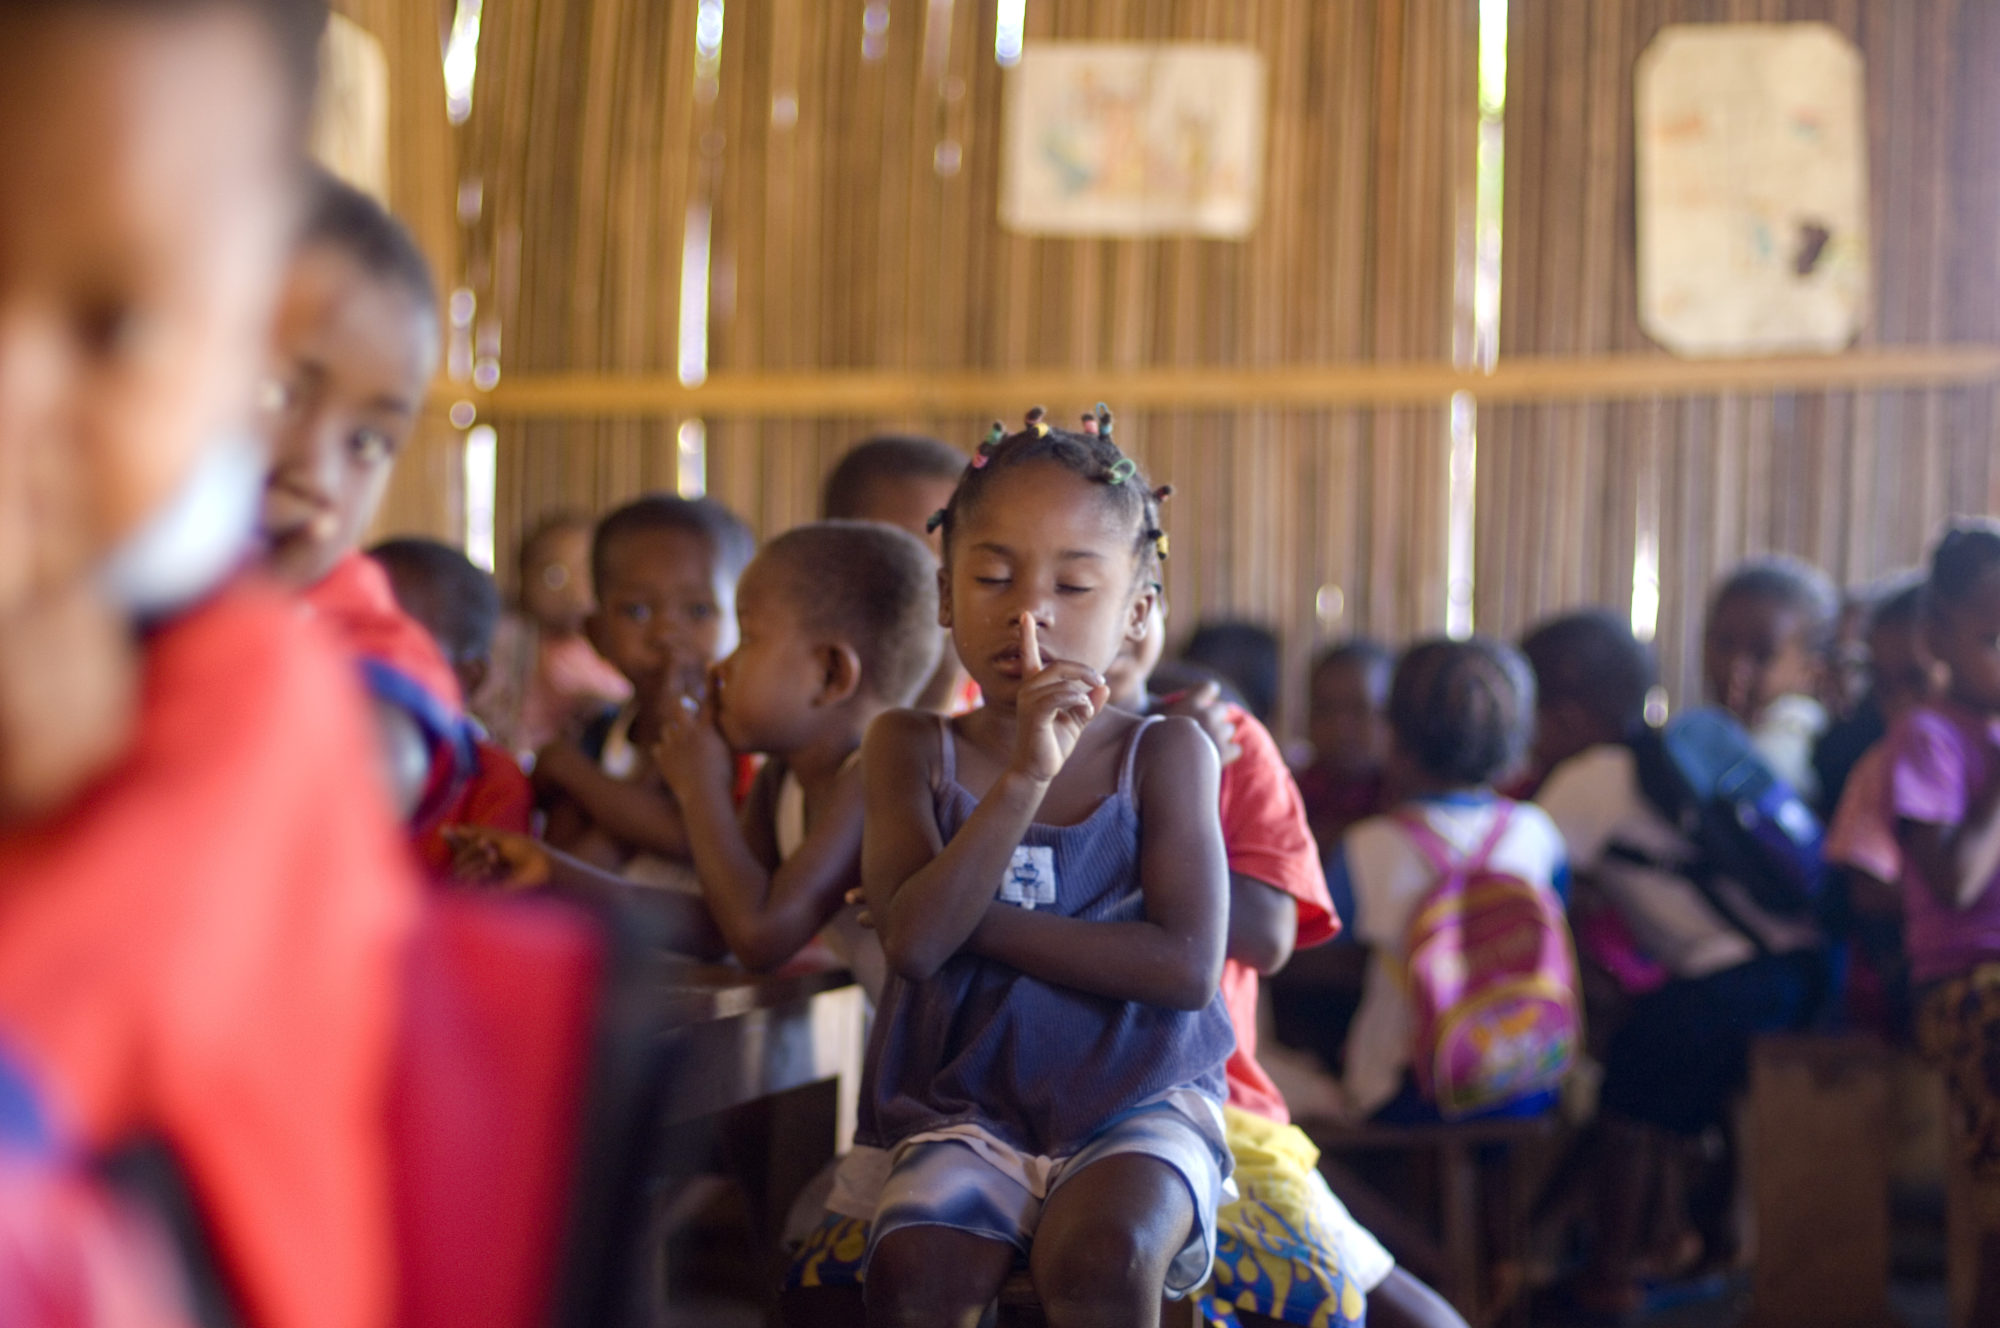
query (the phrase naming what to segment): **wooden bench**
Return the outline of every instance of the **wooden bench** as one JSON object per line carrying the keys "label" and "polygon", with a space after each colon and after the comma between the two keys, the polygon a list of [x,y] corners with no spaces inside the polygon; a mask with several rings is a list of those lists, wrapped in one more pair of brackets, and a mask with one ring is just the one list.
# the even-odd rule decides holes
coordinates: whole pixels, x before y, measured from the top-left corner
{"label": "wooden bench", "polygon": [[[1307,1120],[1296,1122],[1322,1151],[1321,1172],[1357,1219],[1418,1275],[1427,1278],[1475,1326],[1525,1323],[1525,1299],[1520,1281],[1523,1201],[1513,1154],[1518,1146],[1552,1139],[1558,1124],[1552,1116],[1416,1126],[1373,1125],[1357,1126]],[[1340,1156],[1365,1152],[1422,1153],[1431,1159],[1440,1222],[1435,1236],[1341,1162]],[[1483,1229],[1483,1216],[1497,1204],[1500,1216],[1491,1249]]]}
{"label": "wooden bench", "polygon": [[[1026,1271],[1018,1271],[1005,1283],[998,1301],[997,1328],[1043,1328],[1045,1320],[1033,1285]],[[1201,1328],[1202,1320],[1199,1311],[1199,1295],[1191,1295],[1181,1300],[1164,1302],[1160,1319],[1161,1328]]]}
{"label": "wooden bench", "polygon": [[1751,1324],[1779,1328],[1810,1324],[1817,1328],[1866,1328],[1893,1321],[1888,1300],[1890,1265],[1889,1190],[1891,1056],[1885,1047],[1867,1036],[1789,1035],[1759,1037],[1754,1043],[1741,1153],[1754,1201],[1757,1229]]}

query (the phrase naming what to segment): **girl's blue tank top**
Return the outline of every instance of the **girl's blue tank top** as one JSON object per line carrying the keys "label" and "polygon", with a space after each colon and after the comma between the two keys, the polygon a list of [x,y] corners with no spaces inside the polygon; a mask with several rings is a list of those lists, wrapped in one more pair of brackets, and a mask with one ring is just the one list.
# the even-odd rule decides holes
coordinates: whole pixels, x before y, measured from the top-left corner
{"label": "girl's blue tank top", "polygon": [[[1022,1151],[1055,1158],[1073,1152],[1114,1119],[1167,1090],[1188,1085],[1220,1101],[1227,1095],[1223,1069],[1235,1041],[1221,995],[1192,1012],[1103,997],[1034,978],[998,961],[961,953],[925,982],[910,982],[891,974],[875,1021],[862,1090],[859,1142],[886,1148],[914,1134],[950,1125],[975,1124]],[[1090,921],[1138,921],[1145,915],[1139,870],[1139,817],[1133,789],[1136,753],[1151,717],[1135,725],[1123,755],[1117,791],[1075,826],[1030,825],[995,896],[1011,903]],[[955,742],[947,719],[940,715],[941,765],[934,797],[939,830],[948,843],[979,803],[955,778]]]}

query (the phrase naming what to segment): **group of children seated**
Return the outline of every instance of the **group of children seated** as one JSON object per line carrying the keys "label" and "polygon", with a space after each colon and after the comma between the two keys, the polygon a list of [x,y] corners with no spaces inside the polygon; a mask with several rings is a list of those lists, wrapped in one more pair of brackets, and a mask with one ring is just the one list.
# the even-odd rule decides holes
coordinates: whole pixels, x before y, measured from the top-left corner
{"label": "group of children seated", "polygon": [[[139,1140],[163,1144],[184,1174],[235,1305],[255,1324],[379,1325],[397,1298],[386,1096],[409,938],[433,889],[570,885],[641,900],[672,949],[765,971],[825,946],[873,1001],[858,1137],[797,1249],[788,1306],[798,1321],[975,1325],[1010,1275],[1025,1268],[1051,1325],[1157,1322],[1162,1299],[1195,1296],[1214,1324],[1463,1324],[1347,1213],[1257,1053],[1260,980],[1345,929],[1371,951],[1360,1008],[1314,1111],[1344,1120],[1419,1123],[1547,1112],[1586,1049],[1603,1064],[1601,1206],[1583,1298],[1612,1313],[1633,1303],[1655,1174],[1674,1142],[1721,1126],[1755,1036],[1821,1018],[1841,983],[1831,936],[1854,945],[1951,1078],[1956,1142],[1991,1232],[2000,1148],[2000,770],[2000,530],[1975,523],[1945,536],[1928,578],[1873,607],[1868,697],[1824,692],[1838,609],[1824,577],[1782,560],[1745,566],[1715,593],[1706,629],[1707,723],[1649,728],[1650,654],[1613,615],[1570,614],[1511,646],[1490,639],[1337,648],[1312,678],[1314,759],[1296,780],[1267,729],[1213,684],[1154,692],[1166,629],[1162,504],[1101,407],[1064,426],[1035,409],[966,452],[926,438],[873,439],[829,477],[824,518],[766,541],[713,500],[646,495],[596,519],[554,516],[523,542],[517,613],[457,550],[419,539],[360,549],[437,367],[436,288],[410,236],[372,200],[305,167],[301,148],[322,15],[309,0],[0,0],[0,541],[0,989],[0,1321],[182,1322],[170,1261],[109,1180],[104,1160]],[[1818,890],[1819,833],[1801,798],[1830,814],[1845,885]],[[1609,1033],[1583,1019],[1593,978],[1617,997]],[[1719,850],[1718,812],[1764,838]]]}
{"label": "group of children seated", "polygon": [[[1729,573],[1711,594],[1703,633],[1702,684],[1710,706],[1659,724],[1656,660],[1617,613],[1574,611],[1530,629],[1519,648],[1532,672],[1533,748],[1505,791],[1531,800],[1552,826],[1550,887],[1567,894],[1596,1061],[1597,1205],[1577,1304],[1614,1318],[1641,1304],[1641,1279],[1729,1260],[1736,1252],[1727,1199],[1687,1205],[1695,1228],[1660,1222],[1658,1209],[1686,1186],[1670,1174],[1697,1138],[1732,1145],[1730,1103],[1745,1085],[1751,1041],[1762,1033],[1853,1027],[1917,1047],[1945,1070],[1950,1103],[1953,1222],[1973,1226],[1974,1267],[1953,1270],[1954,1323],[2000,1315],[2000,1059],[2000,890],[2000,782],[1990,764],[2000,729],[2000,525],[1974,520],[1945,532],[1925,573],[1898,575],[1841,599],[1823,573],[1792,558],[1756,558]],[[1330,649],[1314,665],[1310,696],[1315,757],[1299,778],[1337,899],[1351,902],[1350,932],[1378,947],[1363,1001],[1338,1060],[1347,1109],[1393,1117],[1403,1028],[1382,1032],[1398,1005],[1389,971],[1407,954],[1407,896],[1385,886],[1409,844],[1390,831],[1415,799],[1432,822],[1440,815],[1421,760],[1426,714],[1403,708],[1405,675],[1425,646],[1392,665],[1389,652],[1365,640]],[[1477,750],[1485,731],[1466,723],[1448,750]]]}

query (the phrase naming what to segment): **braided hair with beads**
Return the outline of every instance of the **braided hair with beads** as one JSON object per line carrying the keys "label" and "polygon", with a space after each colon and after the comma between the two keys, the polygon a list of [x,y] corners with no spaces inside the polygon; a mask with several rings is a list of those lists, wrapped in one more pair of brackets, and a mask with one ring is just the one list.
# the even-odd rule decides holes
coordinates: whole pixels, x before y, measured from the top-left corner
{"label": "braided hair with beads", "polygon": [[1134,460],[1123,453],[1114,440],[1114,417],[1102,402],[1094,412],[1083,416],[1078,430],[1059,429],[1047,423],[1046,412],[1039,406],[1028,411],[1023,428],[1011,434],[996,420],[959,480],[948,505],[932,516],[927,528],[943,531],[944,560],[950,565],[953,530],[983,498],[995,476],[1034,462],[1053,463],[1104,486],[1106,501],[1112,503],[1134,528],[1134,551],[1140,562],[1141,584],[1156,585],[1160,577],[1160,564],[1168,555],[1168,539],[1160,524],[1160,506],[1173,493],[1170,487],[1151,488]]}

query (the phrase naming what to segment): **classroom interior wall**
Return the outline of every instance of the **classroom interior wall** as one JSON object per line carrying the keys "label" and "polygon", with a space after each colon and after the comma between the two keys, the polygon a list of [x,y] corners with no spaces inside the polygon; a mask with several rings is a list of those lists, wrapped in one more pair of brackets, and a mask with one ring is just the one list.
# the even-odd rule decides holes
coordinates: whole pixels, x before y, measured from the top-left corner
{"label": "classroom interior wall", "polygon": [[[507,376],[890,369],[933,373],[1467,363],[1473,340],[1474,189],[1480,132],[1477,0],[1027,0],[487,0],[471,117],[450,127],[434,77],[442,20],[424,4],[341,0],[350,16],[384,37],[398,75],[392,199],[474,307],[461,335]],[[1477,410],[1473,625],[1509,636],[1547,612],[1590,601],[1626,610],[1657,581],[1659,642],[1675,700],[1695,690],[1693,629],[1711,576],[1749,551],[1794,550],[1852,582],[1913,562],[1946,514],[1995,506],[1994,386],[1493,406]],[[1666,22],[1820,19],[1846,32],[1867,60],[1877,292],[1864,346],[1994,341],[2000,244],[2000,91],[1975,73],[2000,67],[2000,15],[1963,0],[1514,0],[1508,27],[1500,355],[1653,352],[1633,313],[1632,65]],[[1452,445],[1445,407],[1279,410],[1247,397],[1221,410],[1120,412],[1120,438],[1175,495],[1167,510],[1174,624],[1230,614],[1271,622],[1287,644],[1287,729],[1301,722],[1304,662],[1315,644],[1363,631],[1397,641],[1445,627]],[[1253,44],[1268,60],[1270,113],[1264,211],[1248,241],[1051,239],[1010,234],[997,220],[1001,86],[995,19],[1018,8],[1035,40],[1227,41]],[[517,535],[542,514],[699,481],[768,534],[815,515],[819,478],[849,443],[867,431],[930,431],[969,448],[991,420],[1043,403],[1060,416],[1093,402],[995,400],[985,416],[840,419],[499,416],[496,545],[503,582]],[[439,417],[401,476],[386,520],[435,534],[463,532],[460,434]],[[690,224],[707,238],[705,353],[687,365],[682,273],[699,274]]]}

